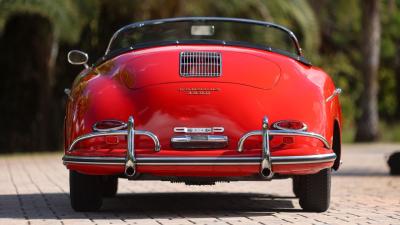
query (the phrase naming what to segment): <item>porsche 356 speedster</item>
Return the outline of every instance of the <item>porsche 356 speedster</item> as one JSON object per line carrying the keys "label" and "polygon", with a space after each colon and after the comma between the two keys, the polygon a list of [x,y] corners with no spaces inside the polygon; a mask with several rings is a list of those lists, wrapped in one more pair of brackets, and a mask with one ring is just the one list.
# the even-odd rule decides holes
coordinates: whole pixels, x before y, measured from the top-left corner
{"label": "porsche 356 speedster", "polygon": [[62,161],[70,171],[70,196],[73,209],[79,211],[91,211],[100,209],[103,197],[116,195],[119,177],[134,180],[154,180],[180,182],[190,185],[211,185],[217,182],[248,181],[269,181],[274,179],[293,178],[293,190],[303,210],[321,212],[328,209],[330,200],[331,171],[339,169],[341,154],[341,112],[338,96],[342,90],[335,87],[331,77],[322,70],[312,65],[303,55],[302,50],[294,33],[284,27],[271,23],[245,19],[205,17],[188,17],[145,21],[131,24],[121,28],[112,37],[103,57],[89,67],[87,53],[75,50],[68,53],[69,63],[84,65],[84,69],[76,78],[71,89],[64,90],[68,96],[65,121],[65,154]]}

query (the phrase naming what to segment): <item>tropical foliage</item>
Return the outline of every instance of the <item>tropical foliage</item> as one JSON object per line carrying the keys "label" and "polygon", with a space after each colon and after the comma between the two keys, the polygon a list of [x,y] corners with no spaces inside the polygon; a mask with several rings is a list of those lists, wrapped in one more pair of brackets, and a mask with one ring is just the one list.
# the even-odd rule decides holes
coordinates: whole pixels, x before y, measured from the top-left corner
{"label": "tropical foliage", "polygon": [[[345,121],[345,131],[354,131],[363,112],[360,101],[363,93],[365,76],[362,69],[365,56],[362,43],[365,32],[362,21],[364,1],[358,0],[222,0],[112,0],[0,0],[0,67],[2,68],[3,80],[0,84],[0,117],[8,119],[3,123],[8,127],[7,131],[0,131],[0,151],[33,150],[42,150],[59,149],[62,145],[62,128],[65,99],[63,89],[70,86],[74,77],[81,68],[66,64],[66,54],[68,50],[76,48],[88,52],[92,62],[104,54],[107,43],[113,32],[122,26],[135,21],[150,19],[183,16],[220,16],[248,18],[271,21],[288,27],[296,33],[302,44],[306,56],[315,65],[322,67],[330,73],[336,84],[345,91],[341,99]],[[379,88],[378,97],[378,107],[381,124],[395,124],[399,122],[400,110],[400,89],[396,87],[400,80],[400,0],[371,0],[379,2],[380,22],[382,29],[380,36],[380,49],[378,79]],[[351,140],[350,132],[345,132],[344,140]],[[394,135],[392,139],[400,139]]]}

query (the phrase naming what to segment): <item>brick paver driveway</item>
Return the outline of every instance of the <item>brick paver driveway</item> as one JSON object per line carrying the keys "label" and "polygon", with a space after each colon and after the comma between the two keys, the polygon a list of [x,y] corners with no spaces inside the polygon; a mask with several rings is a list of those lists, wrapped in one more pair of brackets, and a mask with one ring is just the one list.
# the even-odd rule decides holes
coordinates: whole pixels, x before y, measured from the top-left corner
{"label": "brick paver driveway", "polygon": [[291,190],[291,180],[278,180],[271,182],[244,182],[220,183],[214,186],[188,186],[166,182],[120,180],[120,187],[117,198],[105,199],[101,213],[76,213],[70,208],[68,192],[68,174],[62,163],[60,154],[23,156],[0,156],[0,224],[164,224],[280,224],[284,223],[307,224],[400,224],[400,177],[390,177],[385,163],[387,155],[396,150],[400,150],[400,145],[386,144],[374,144],[372,145],[344,145],[344,163],[340,172],[334,174],[332,188],[332,201],[330,210],[325,213],[310,213],[302,212]]}

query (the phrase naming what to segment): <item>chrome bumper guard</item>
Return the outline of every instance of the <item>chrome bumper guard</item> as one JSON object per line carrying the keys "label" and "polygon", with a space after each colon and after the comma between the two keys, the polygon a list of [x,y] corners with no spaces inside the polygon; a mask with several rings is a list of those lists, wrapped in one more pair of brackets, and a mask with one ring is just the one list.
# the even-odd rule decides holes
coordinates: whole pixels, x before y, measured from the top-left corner
{"label": "chrome bumper guard", "polygon": [[281,156],[271,157],[269,142],[269,136],[298,136],[314,138],[318,139],[323,143],[325,148],[330,149],[328,141],[322,136],[318,134],[310,132],[290,130],[269,130],[268,118],[265,116],[262,122],[262,129],[249,132],[243,135],[238,142],[238,152],[243,152],[245,142],[249,137],[256,136],[262,136],[262,157],[146,157],[136,158],[135,155],[134,141],[135,135],[143,135],[152,139],[155,145],[154,149],[157,153],[161,148],[159,140],[156,135],[149,131],[137,130],[134,129],[134,121],[133,117],[129,117],[127,125],[127,130],[114,130],[97,132],[93,132],[79,137],[73,141],[67,152],[72,152],[76,144],[81,141],[92,138],[106,136],[127,136],[127,157],[89,157],[65,155],[63,158],[64,164],[70,163],[79,164],[106,165],[125,165],[125,174],[128,178],[132,178],[136,173],[136,165],[260,165],[261,161],[260,174],[266,179],[271,179],[273,176],[272,165],[302,164],[332,162],[337,158],[335,153],[311,155],[299,156]]}
{"label": "chrome bumper guard", "polygon": [[[141,135],[146,136],[152,139],[154,143],[154,151],[159,152],[161,147],[158,137],[153,133],[148,131],[138,130],[134,130],[134,120],[131,115],[128,120],[127,126],[127,130],[119,130],[99,131],[80,136],[74,140],[68,149],[68,152],[72,152],[75,146],[78,142],[92,138],[107,136],[127,136],[127,155],[125,159],[125,174],[129,177],[133,177],[136,173],[136,159],[135,154],[134,141],[135,135]],[[63,156],[64,163],[69,161],[65,159],[72,156]],[[109,157],[111,160],[111,165],[115,159],[114,157]],[[105,164],[110,164],[109,162]],[[97,157],[92,157],[95,158]],[[75,162],[78,163],[80,162]]]}
{"label": "chrome bumper guard", "polygon": [[[265,115],[262,122],[262,130],[257,130],[249,132],[245,134],[239,139],[238,146],[238,152],[243,152],[245,142],[249,137],[254,136],[262,136],[262,159],[260,171],[260,174],[267,179],[271,179],[273,175],[272,168],[272,163],[269,144],[269,136],[301,136],[306,137],[315,138],[319,140],[323,143],[325,148],[330,148],[328,141],[321,135],[315,133],[302,131],[292,130],[269,130],[268,118]],[[333,153],[335,156],[336,159],[336,155]]]}

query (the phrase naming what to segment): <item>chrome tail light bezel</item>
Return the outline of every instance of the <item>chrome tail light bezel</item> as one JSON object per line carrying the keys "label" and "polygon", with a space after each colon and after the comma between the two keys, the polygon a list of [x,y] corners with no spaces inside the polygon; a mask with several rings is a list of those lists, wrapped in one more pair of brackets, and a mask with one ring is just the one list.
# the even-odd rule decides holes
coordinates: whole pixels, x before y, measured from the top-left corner
{"label": "chrome tail light bezel", "polygon": [[[278,130],[291,131],[307,131],[308,127],[304,122],[297,120],[280,120],[273,123],[272,127]],[[298,129],[293,129],[284,127],[279,124],[285,123],[289,122],[292,122],[299,123],[302,125],[302,128]]]}
{"label": "chrome tail light bezel", "polygon": [[[103,120],[95,123],[92,127],[93,131],[99,132],[103,132],[114,131],[123,130],[127,128],[127,123],[123,122],[124,121],[114,120]],[[106,128],[99,128],[98,126],[102,123],[108,123],[106,122],[116,123],[117,125],[112,127]]]}

